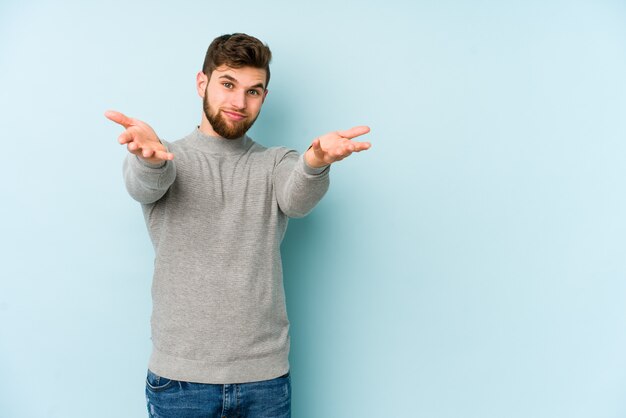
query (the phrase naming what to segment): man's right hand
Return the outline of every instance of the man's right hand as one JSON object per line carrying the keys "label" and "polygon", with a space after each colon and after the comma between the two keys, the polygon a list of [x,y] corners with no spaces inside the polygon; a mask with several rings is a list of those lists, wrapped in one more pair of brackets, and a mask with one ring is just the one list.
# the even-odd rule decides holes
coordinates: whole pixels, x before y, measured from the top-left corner
{"label": "man's right hand", "polygon": [[114,111],[106,111],[105,116],[110,120],[123,126],[126,130],[117,138],[120,144],[126,144],[128,151],[145,161],[152,164],[157,164],[169,160],[173,160],[174,155],[168,152],[164,145],[160,141],[154,130],[147,124],[136,119],[130,118],[120,112]]}

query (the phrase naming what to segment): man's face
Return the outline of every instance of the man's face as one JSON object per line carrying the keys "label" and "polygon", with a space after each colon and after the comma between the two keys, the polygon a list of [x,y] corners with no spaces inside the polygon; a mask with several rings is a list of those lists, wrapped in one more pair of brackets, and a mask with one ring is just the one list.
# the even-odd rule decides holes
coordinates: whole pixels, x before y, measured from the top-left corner
{"label": "man's face", "polygon": [[203,100],[204,113],[214,132],[221,137],[228,139],[235,139],[244,135],[254,123],[258,116],[267,93],[266,86],[266,70],[251,67],[233,68],[223,65],[213,71],[207,85]]}

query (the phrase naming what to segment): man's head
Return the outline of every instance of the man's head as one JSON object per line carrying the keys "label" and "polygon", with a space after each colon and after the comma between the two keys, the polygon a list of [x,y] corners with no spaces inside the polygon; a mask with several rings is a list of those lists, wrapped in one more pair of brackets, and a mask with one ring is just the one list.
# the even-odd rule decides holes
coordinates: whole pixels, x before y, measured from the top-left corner
{"label": "man's head", "polygon": [[269,65],[272,57],[269,47],[256,38],[242,33],[237,33],[230,35],[223,35],[213,40],[208,49],[205,58],[202,70],[205,75],[210,78],[213,71],[217,68],[223,65],[232,68],[252,67],[265,70],[266,74],[265,89],[269,83],[270,75],[270,69]]}
{"label": "man's head", "polygon": [[271,59],[271,52],[269,48],[256,38],[243,34],[222,35],[213,41],[209,47],[205,58],[202,71],[197,74],[197,85],[198,93],[203,99],[203,105],[204,115],[201,130],[229,139],[233,139],[243,136],[252,125],[257,118],[267,93],[267,86],[270,76],[269,64]]}

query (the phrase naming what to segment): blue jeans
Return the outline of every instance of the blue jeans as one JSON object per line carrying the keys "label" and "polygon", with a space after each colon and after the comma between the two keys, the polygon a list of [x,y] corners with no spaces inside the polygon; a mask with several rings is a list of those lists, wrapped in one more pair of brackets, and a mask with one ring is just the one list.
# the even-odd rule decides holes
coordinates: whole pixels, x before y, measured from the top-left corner
{"label": "blue jeans", "polygon": [[291,379],[289,373],[283,376],[269,380],[257,382],[234,384],[207,384],[195,383],[173,380],[159,376],[148,370],[146,382],[146,395],[149,418],[229,418],[233,417],[242,418],[291,418]]}

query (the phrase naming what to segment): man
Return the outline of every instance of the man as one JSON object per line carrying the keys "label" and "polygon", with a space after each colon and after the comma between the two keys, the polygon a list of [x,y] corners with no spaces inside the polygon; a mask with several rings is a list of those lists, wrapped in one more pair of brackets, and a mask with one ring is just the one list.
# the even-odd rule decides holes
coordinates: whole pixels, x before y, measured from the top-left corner
{"label": "man", "polygon": [[124,178],[129,194],[141,204],[149,233],[155,249],[152,326],[153,349],[145,387],[150,417],[290,417],[291,391],[288,360],[289,339],[280,254],[280,246],[290,217],[302,217],[312,210],[326,192],[329,184],[329,166],[353,153],[368,149],[371,144],[350,140],[370,131],[365,126],[329,133],[315,139],[303,155],[285,148],[264,148],[245,134],[255,121],[268,94],[270,51],[259,39],[243,34],[218,36],[209,46],[202,70],[196,77],[197,92],[203,101],[202,119],[199,127],[182,139],[171,143],[160,140],[148,124],[113,111],[105,112],[106,117],[126,128],[118,139],[130,152],[124,163]]}

